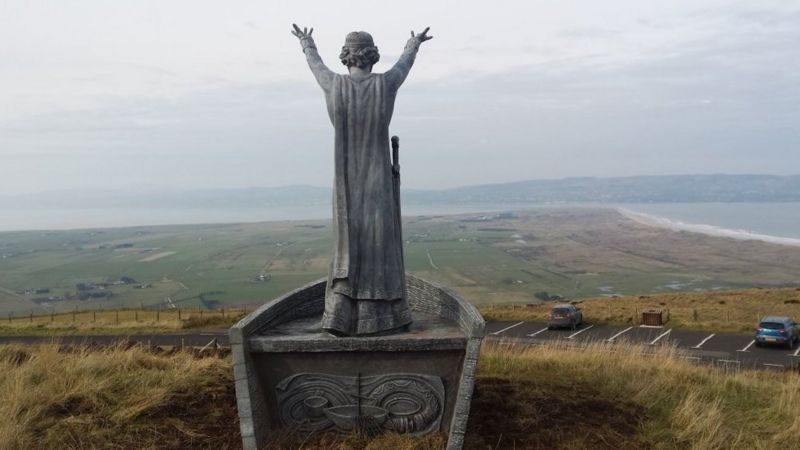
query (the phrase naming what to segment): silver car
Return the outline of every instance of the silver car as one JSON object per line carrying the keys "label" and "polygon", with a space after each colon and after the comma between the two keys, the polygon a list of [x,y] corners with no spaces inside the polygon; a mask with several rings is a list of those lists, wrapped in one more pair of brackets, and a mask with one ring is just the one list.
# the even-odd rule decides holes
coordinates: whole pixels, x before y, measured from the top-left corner
{"label": "silver car", "polygon": [[548,316],[548,329],[559,328],[568,328],[573,330],[583,323],[582,311],[578,308],[571,304],[558,304],[553,306]]}

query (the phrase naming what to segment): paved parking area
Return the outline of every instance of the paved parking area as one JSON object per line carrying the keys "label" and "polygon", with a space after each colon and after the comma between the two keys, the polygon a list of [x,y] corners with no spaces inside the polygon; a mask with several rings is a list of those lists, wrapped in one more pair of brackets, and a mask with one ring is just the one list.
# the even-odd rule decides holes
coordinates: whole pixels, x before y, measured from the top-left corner
{"label": "paved parking area", "polygon": [[800,347],[796,346],[791,350],[780,347],[755,347],[752,336],[679,329],[673,329],[669,327],[621,326],[585,323],[575,330],[562,329],[548,330],[545,322],[498,321],[487,323],[487,338],[516,338],[535,344],[546,344],[554,341],[561,340],[567,343],[583,344],[594,341],[615,342],[627,342],[650,345],[668,345],[675,346],[687,352],[686,358],[698,361],[703,361],[725,366],[769,369],[800,368]]}

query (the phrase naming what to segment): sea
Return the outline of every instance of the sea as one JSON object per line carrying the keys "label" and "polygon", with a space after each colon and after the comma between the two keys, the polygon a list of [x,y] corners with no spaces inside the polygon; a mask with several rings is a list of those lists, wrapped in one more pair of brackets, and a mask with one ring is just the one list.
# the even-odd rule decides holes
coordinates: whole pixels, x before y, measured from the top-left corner
{"label": "sea", "polygon": [[800,240],[800,203],[793,202],[783,203],[668,203],[622,204],[614,206],[623,211],[631,211],[646,219],[652,219],[654,224],[710,234],[756,238],[765,236]]}
{"label": "sea", "polygon": [[[782,203],[680,203],[570,204],[547,205],[523,204],[489,204],[485,203],[453,204],[403,205],[403,215],[408,216],[510,211],[536,208],[591,207],[606,206],[615,208],[632,218],[652,225],[744,239],[758,239],[800,246],[800,202]],[[272,208],[157,208],[55,209],[51,208],[7,209],[0,210],[0,231],[76,229],[182,224],[253,222],[268,221],[327,219],[331,217],[330,207],[322,205]]]}

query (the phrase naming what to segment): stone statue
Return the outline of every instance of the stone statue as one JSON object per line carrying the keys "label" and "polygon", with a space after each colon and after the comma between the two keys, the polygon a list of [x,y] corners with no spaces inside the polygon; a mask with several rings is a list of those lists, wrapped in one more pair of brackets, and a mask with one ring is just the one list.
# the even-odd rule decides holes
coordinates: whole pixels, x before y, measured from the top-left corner
{"label": "stone statue", "polygon": [[347,35],[339,57],[350,74],[338,74],[326,67],[318,53],[310,30],[294,25],[293,34],[299,39],[311,70],[324,92],[329,116],[335,131],[335,171],[333,202],[335,245],[326,291],[322,328],[337,336],[369,335],[390,332],[408,327],[412,320],[406,293],[399,200],[399,165],[392,164],[389,151],[389,128],[397,91],[409,73],[420,45],[433,37],[427,35],[429,28],[418,34],[412,32],[401,57],[389,71],[381,74],[372,73],[372,67],[379,59],[379,53],[370,34],[362,31],[352,32]]}

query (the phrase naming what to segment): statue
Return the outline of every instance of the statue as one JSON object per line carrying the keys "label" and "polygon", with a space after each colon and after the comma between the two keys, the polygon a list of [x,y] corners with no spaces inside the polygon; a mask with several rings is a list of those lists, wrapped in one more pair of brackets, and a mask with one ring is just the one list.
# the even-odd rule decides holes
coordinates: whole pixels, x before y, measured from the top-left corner
{"label": "statue", "polygon": [[412,32],[401,57],[389,71],[381,74],[372,73],[372,67],[379,59],[379,53],[370,34],[362,31],[347,34],[339,59],[348,68],[349,74],[337,74],[326,67],[318,53],[310,30],[294,25],[293,34],[299,39],[310,68],[325,95],[328,114],[335,131],[335,173],[333,195],[334,252],[326,289],[322,328],[331,334],[345,336],[382,334],[408,328],[412,321],[407,299],[402,244],[401,221],[399,203],[399,165],[391,162],[389,152],[389,127],[397,92],[410,71],[420,45],[433,37],[427,35],[429,27],[419,34]]}
{"label": "statue", "polygon": [[[398,139],[388,133],[397,91],[409,73],[420,45],[431,38],[426,31],[411,36],[399,61],[385,74],[371,73],[380,56],[369,33],[349,32],[339,58],[350,74],[336,74],[324,65],[315,47],[311,31],[294,25],[293,34],[299,39],[310,68],[324,92],[329,116],[335,132],[333,212],[335,243],[329,275],[268,301],[229,329],[237,403],[243,450],[270,448],[272,437],[295,433],[305,441],[311,433],[391,432],[415,435],[447,433],[447,450],[462,450],[485,322],[473,304],[452,290],[404,272],[399,189]],[[407,332],[412,321],[412,310],[415,322],[413,332]]]}

